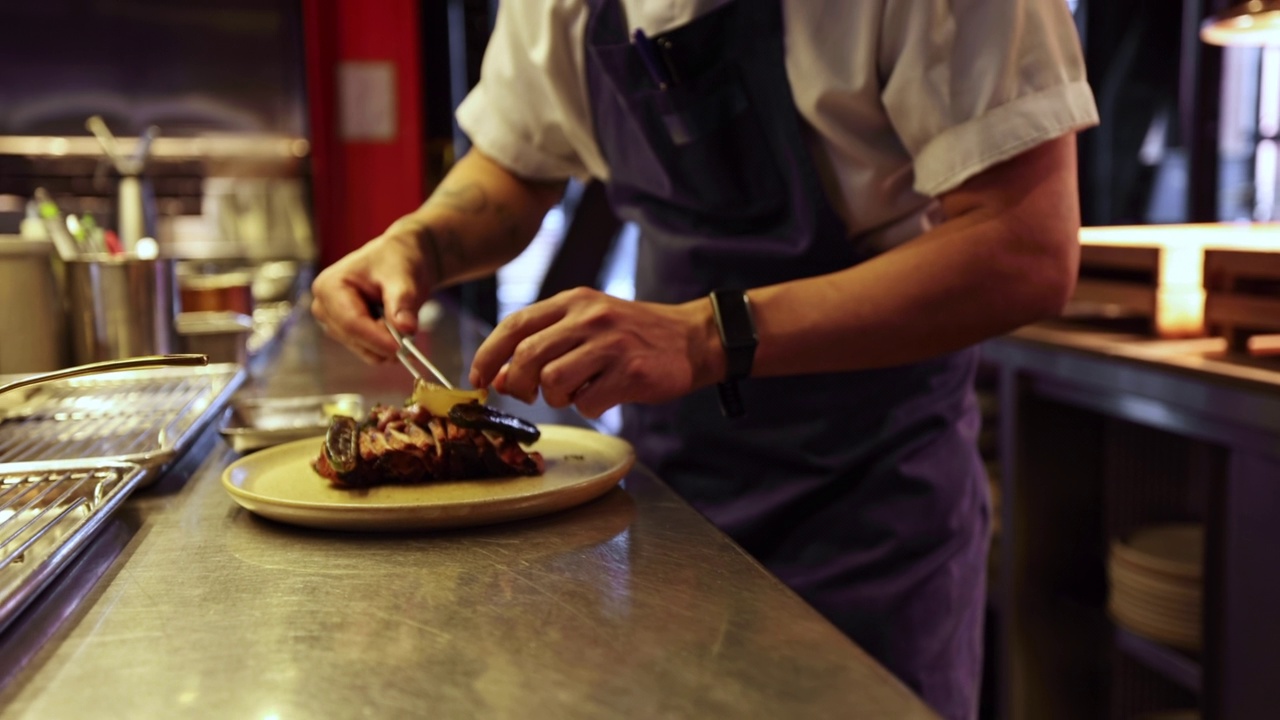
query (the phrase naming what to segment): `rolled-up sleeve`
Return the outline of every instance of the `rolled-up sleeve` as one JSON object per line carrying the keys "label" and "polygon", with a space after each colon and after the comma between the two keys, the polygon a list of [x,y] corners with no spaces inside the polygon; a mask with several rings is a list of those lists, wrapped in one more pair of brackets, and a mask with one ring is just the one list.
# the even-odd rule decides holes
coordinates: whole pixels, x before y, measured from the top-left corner
{"label": "rolled-up sleeve", "polygon": [[572,2],[502,2],[483,60],[480,80],[460,105],[454,116],[475,147],[518,176],[534,179],[559,179],[592,174],[583,155],[583,137],[591,141],[582,70],[582,30],[586,17],[583,4]]}
{"label": "rolled-up sleeve", "polygon": [[881,98],[891,123],[914,161],[914,190],[930,197],[945,193],[981,171],[1055,137],[1098,124],[1098,117],[1093,95],[1086,78],[1078,37],[1064,0],[886,0],[877,63],[882,80]]}

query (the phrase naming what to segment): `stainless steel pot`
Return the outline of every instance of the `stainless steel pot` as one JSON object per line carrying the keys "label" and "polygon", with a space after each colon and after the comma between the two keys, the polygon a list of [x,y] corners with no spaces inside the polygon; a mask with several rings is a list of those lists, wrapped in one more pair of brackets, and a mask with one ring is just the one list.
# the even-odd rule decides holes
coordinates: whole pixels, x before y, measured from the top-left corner
{"label": "stainless steel pot", "polygon": [[178,302],[174,262],[168,259],[144,259],[128,256],[88,255],[65,263],[73,361],[78,364],[136,356],[170,354],[178,347],[175,326]]}

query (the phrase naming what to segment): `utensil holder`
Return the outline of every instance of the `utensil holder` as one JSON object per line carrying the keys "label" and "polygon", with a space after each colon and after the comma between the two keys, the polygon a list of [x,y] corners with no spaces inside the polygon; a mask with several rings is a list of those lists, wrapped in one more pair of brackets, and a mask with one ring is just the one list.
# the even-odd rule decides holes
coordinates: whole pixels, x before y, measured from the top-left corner
{"label": "utensil holder", "polygon": [[66,284],[68,300],[68,313],[73,361],[78,364],[145,355],[171,354],[177,346],[175,323],[178,307],[175,266],[172,260],[163,258],[147,259],[126,256],[88,255],[66,263]]}

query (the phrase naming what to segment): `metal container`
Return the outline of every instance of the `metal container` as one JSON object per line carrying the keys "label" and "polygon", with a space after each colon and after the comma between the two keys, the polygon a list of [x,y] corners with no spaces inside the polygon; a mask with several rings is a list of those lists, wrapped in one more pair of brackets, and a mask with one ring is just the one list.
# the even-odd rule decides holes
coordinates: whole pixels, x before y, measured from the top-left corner
{"label": "metal container", "polygon": [[365,401],[361,394],[334,394],[329,395],[277,398],[234,398],[220,432],[236,452],[245,453],[295,440],[324,435],[330,421],[336,415],[363,418]]}
{"label": "metal container", "polygon": [[175,326],[178,301],[174,263],[168,259],[144,259],[124,256],[88,255],[65,263],[72,360],[77,364],[135,356],[173,353],[177,346]]}
{"label": "metal container", "polygon": [[248,341],[254,330],[254,321],[250,316],[235,312],[181,312],[177,318],[177,330],[184,352],[204,354],[214,363],[237,363],[243,365],[248,361]]}
{"label": "metal container", "polygon": [[32,374],[59,369],[69,365],[66,315],[53,260],[54,249],[51,241],[23,239],[16,236],[0,236],[0,374]]}
{"label": "metal container", "polygon": [[212,311],[229,311],[252,315],[255,305],[253,290],[253,273],[244,270],[203,275],[181,275],[179,279],[182,311],[187,312]]}

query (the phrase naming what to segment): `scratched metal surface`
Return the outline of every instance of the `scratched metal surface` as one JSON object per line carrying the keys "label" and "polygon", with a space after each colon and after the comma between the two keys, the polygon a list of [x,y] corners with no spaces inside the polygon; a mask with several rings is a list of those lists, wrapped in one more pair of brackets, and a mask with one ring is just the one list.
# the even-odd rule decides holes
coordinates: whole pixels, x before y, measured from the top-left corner
{"label": "scratched metal surface", "polygon": [[[67,573],[0,637],[0,707],[4,718],[297,718],[382,717],[485,718],[934,717],[893,678],[744,554],[642,467],[599,501],[553,516],[511,524],[434,534],[374,535],[310,531],[262,521],[236,506],[218,484],[220,471],[237,456],[211,430],[168,476],[130,501]],[[293,328],[271,370],[251,380],[247,392],[361,392],[374,401],[400,397],[407,381],[395,371],[355,364],[303,319]],[[425,343],[459,373],[469,330],[448,314]],[[556,414],[545,408],[530,413],[547,422]]]}

